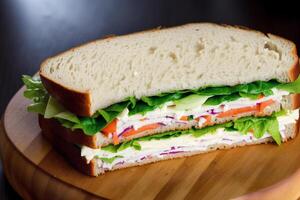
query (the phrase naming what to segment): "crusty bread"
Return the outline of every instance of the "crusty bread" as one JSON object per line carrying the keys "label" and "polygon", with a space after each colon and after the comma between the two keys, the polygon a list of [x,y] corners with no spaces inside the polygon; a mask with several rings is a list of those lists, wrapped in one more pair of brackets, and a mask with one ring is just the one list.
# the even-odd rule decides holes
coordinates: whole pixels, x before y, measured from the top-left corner
{"label": "crusty bread", "polygon": [[75,168],[84,173],[93,176],[100,174],[96,171],[98,171],[96,164],[95,166],[95,161],[91,161],[88,165],[85,158],[81,156],[81,148],[71,143],[67,142],[62,138],[59,136],[59,132],[56,131],[52,129],[44,129],[42,132],[43,136],[51,143],[54,148],[67,158],[67,159]]}
{"label": "crusty bread", "polygon": [[[48,129],[42,131],[42,133],[52,144],[56,150],[60,153],[74,166],[81,172],[91,176],[97,176],[104,173],[106,171],[97,164],[97,159],[92,159],[88,164],[83,156],[82,158],[80,148],[70,143],[59,137],[59,133],[54,131],[54,132]],[[136,163],[132,163],[114,166],[110,171],[134,166],[138,166],[159,161],[177,158],[180,158],[208,152],[220,149],[228,149],[248,145],[260,144],[274,141],[270,138],[266,138],[264,139],[258,140],[254,142],[250,142],[246,143],[244,142],[236,144],[230,145],[217,145],[211,146],[210,150],[204,151],[197,151],[187,152],[169,155],[166,155],[162,157],[154,157],[150,159],[146,159],[142,162]],[[287,138],[282,142],[285,142],[295,137],[297,134],[299,124],[299,120],[297,123],[291,124],[286,125],[286,132]]]}
{"label": "crusty bread", "polygon": [[[105,137],[100,133],[98,133],[93,136],[88,136],[84,134],[80,129],[73,131],[60,125],[60,123],[54,119],[46,119],[40,115],[39,118],[39,124],[42,130],[50,129],[53,131],[58,132],[60,137],[67,141],[71,143],[83,145],[92,148],[98,148],[113,143],[112,138]],[[134,135],[124,138],[120,138],[120,142],[128,141],[132,139],[163,132],[174,130],[185,130],[197,125],[195,122],[190,122],[186,124],[179,124],[168,126],[164,126],[160,128],[154,130],[150,130],[144,131]],[[299,99],[294,98],[294,95],[289,95],[284,97],[280,103],[276,103],[272,106],[264,109],[264,115],[269,115],[281,109],[293,110],[299,108],[295,102],[299,102]],[[219,119],[212,117],[212,121],[216,124],[219,124],[246,116],[250,116],[254,115],[254,112],[248,112],[250,113],[245,113],[232,117],[228,117]]]}
{"label": "crusty bread", "polygon": [[147,31],[124,36],[114,37],[95,41],[67,51],[44,61],[41,66],[40,73],[43,84],[50,94],[56,98],[67,108],[78,115],[91,116],[96,110],[121,101],[130,96],[134,96],[138,98],[176,90],[189,89],[215,85],[233,85],[260,80],[267,81],[271,79],[276,79],[283,82],[294,81],[300,71],[297,67],[298,59],[294,43],[274,35],[228,26],[222,26],[214,24],[204,23],[202,24],[189,24],[177,27],[151,31]]}

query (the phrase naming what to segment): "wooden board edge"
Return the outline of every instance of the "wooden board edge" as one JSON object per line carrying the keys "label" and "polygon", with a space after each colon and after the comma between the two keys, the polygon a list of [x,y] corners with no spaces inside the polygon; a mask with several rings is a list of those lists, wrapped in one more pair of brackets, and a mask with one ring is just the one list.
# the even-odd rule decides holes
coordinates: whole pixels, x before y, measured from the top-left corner
{"label": "wooden board edge", "polygon": [[256,199],[265,200],[283,200],[281,199],[290,200],[294,200],[299,199],[300,195],[300,169],[298,169],[298,170],[288,177],[275,184],[257,191],[252,193],[241,196],[233,199],[234,200],[258,200]]}
{"label": "wooden board edge", "polygon": [[[83,195],[85,196],[81,199],[103,199],[102,197],[98,197],[93,194],[74,186],[60,180],[44,170],[27,158],[22,153],[9,138],[6,133],[4,128],[3,117],[0,121],[0,154],[3,161],[3,167],[5,175],[12,186],[24,199],[43,199],[45,193],[41,192],[37,194],[36,198],[33,198],[29,192],[33,189],[44,191],[50,194],[55,193],[55,189],[47,188],[50,185],[56,185],[55,188],[60,188],[59,191],[63,190],[68,191],[75,189],[77,192],[65,192],[65,194],[57,194],[60,195],[69,195],[67,194],[75,195],[77,199]],[[235,198],[239,200],[242,199],[297,199],[300,195],[300,168],[296,172],[275,184],[251,193]],[[57,196],[61,199],[68,198],[68,196]],[[44,184],[39,184],[37,180],[43,180]],[[23,169],[24,165],[28,166],[26,170]],[[24,176],[25,174],[29,176]]]}
{"label": "wooden board edge", "polygon": [[[257,191],[246,194],[233,199],[234,200],[258,200],[256,199],[265,200],[283,200],[281,199],[291,200],[300,199],[300,169],[298,169],[291,175],[274,184],[267,187],[261,189]],[[300,128],[300,118],[297,122],[297,128],[296,128],[298,131],[296,137],[298,136],[299,138]]]}
{"label": "wooden board edge", "polygon": [[11,142],[8,138],[4,130],[2,118],[0,121],[0,156],[2,161],[4,173],[7,179],[10,184],[19,195],[26,200],[37,199],[45,199],[45,195],[50,194],[53,199],[86,199],[106,199],[103,197],[97,196],[82,189],[71,185],[69,183],[63,182],[57,178],[45,171],[37,165],[33,163],[20,152],[18,150]]}

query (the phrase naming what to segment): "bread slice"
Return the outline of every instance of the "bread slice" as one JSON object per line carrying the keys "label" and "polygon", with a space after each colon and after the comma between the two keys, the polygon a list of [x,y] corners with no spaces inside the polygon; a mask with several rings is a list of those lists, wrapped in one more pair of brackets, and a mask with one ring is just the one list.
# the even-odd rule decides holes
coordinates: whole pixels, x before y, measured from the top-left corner
{"label": "bread slice", "polygon": [[156,95],[163,92],[168,92],[176,90],[191,89],[208,86],[225,85],[233,85],[252,82],[258,80],[267,81],[271,79],[276,79],[283,82],[294,81],[300,71],[297,67],[298,59],[295,44],[287,40],[271,34],[264,34],[260,32],[236,27],[204,23],[195,23],[172,28],[146,31],[123,36],[108,38],[95,41],[67,51],[46,60],[41,64],[40,75],[43,83],[48,92],[62,103],[68,109],[77,115],[90,116],[97,110],[121,101],[130,96],[140,97]]}
{"label": "bread slice", "polygon": [[[81,157],[81,148],[71,143],[67,142],[63,139],[59,137],[59,132],[51,131],[50,129],[46,129],[41,132],[51,143],[57,151],[63,155],[69,162],[81,172],[91,176],[97,176],[101,174],[105,173],[105,171],[111,171],[115,170],[129,167],[142,165],[159,161],[190,156],[208,152],[220,149],[228,149],[248,145],[267,143],[274,141],[270,138],[266,138],[260,139],[256,141],[250,142],[243,142],[237,143],[230,145],[220,144],[212,145],[208,150],[204,151],[193,151],[174,154],[170,154],[159,157],[154,157],[145,159],[141,162],[129,163],[125,163],[121,165],[115,165],[112,169],[108,170],[103,168],[98,164],[102,162],[96,158],[93,159],[88,163],[84,157]],[[292,123],[285,125],[285,135],[288,137],[282,142],[285,142],[293,138],[297,135],[299,122]]]}
{"label": "bread slice", "polygon": [[[105,137],[102,133],[98,133],[93,136],[86,135],[79,129],[73,131],[70,129],[63,127],[59,122],[54,119],[45,119],[43,116],[39,115],[39,124],[43,131],[44,130],[48,129],[59,133],[59,136],[65,140],[71,143],[83,145],[92,148],[98,148],[113,143],[112,138]],[[300,100],[297,95],[289,95],[283,97],[282,101],[274,103],[271,107],[265,109],[262,115],[266,116],[278,111],[282,109],[291,110],[297,109],[299,106],[297,105]],[[173,130],[182,130],[189,129],[194,126],[198,125],[194,122],[190,122],[185,124],[176,124],[169,126],[164,126],[160,128],[153,130],[144,131],[129,137],[120,138],[120,142],[122,142],[141,137],[154,134],[168,131]],[[220,119],[212,117],[212,121],[216,124],[219,124],[246,116],[252,116],[256,113],[252,112],[248,112],[250,113],[245,113],[238,115],[234,117],[228,117]]]}

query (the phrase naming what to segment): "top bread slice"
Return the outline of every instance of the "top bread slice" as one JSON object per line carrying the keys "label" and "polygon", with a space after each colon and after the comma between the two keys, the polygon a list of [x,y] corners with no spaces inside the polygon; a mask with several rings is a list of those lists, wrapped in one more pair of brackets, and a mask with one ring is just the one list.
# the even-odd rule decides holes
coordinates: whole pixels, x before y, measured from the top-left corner
{"label": "top bread slice", "polygon": [[68,109],[79,116],[91,116],[97,110],[121,101],[130,96],[140,97],[157,95],[159,93],[210,86],[227,85],[233,85],[252,82],[258,80],[267,81],[273,79],[283,82],[289,82],[295,80],[299,72],[297,67],[298,59],[295,44],[287,40],[271,34],[266,34],[256,31],[229,26],[206,23],[196,23],[170,28],[146,31],[123,36],[108,38],[95,41],[70,50],[48,59],[43,62],[40,69],[40,75],[43,83],[48,92],[62,103]]}

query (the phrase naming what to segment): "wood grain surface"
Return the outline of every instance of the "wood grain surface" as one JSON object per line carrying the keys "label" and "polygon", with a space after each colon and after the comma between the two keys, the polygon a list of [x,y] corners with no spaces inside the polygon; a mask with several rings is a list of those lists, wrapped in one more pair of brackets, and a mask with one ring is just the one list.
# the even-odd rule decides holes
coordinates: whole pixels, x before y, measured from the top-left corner
{"label": "wood grain surface", "polygon": [[13,98],[7,108],[1,124],[0,147],[5,173],[10,183],[21,196],[26,199],[93,199],[97,198],[112,199],[207,199],[229,199],[233,198],[244,199],[295,199],[300,196],[300,141],[300,137],[280,146],[269,144],[246,147],[229,150],[222,150],[192,157],[167,161],[110,172],[95,178],[84,175],[72,168],[59,154],[54,151],[50,145],[41,135],[37,120],[37,115],[26,111],[26,106],[29,102],[22,96],[23,88]]}

